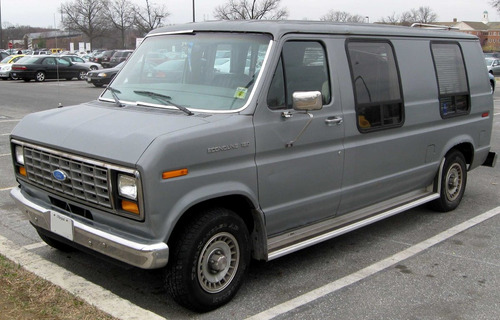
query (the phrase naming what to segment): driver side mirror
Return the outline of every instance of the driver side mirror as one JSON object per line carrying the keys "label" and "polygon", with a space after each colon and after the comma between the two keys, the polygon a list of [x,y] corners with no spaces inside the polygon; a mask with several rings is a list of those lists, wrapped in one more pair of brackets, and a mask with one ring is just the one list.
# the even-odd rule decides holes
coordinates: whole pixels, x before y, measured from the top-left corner
{"label": "driver side mirror", "polygon": [[321,110],[323,106],[322,99],[322,95],[320,91],[298,91],[293,93],[292,97],[293,109],[299,111],[304,111],[309,112],[307,111]]}

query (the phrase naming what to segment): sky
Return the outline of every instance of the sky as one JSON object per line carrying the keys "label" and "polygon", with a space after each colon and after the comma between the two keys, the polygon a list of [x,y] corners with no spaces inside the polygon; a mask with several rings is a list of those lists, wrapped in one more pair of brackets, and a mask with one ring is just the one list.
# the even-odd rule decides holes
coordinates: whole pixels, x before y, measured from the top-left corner
{"label": "sky", "polygon": [[[369,22],[376,22],[382,18],[414,9],[421,6],[428,7],[438,15],[438,22],[451,22],[455,17],[459,21],[482,21],[483,11],[488,11],[490,21],[500,21],[500,13],[490,5],[490,0],[422,0],[416,1],[392,0],[313,0],[309,1],[299,0],[281,0],[281,7],[287,7],[289,14],[289,19],[307,20],[318,20],[330,10],[347,12],[353,15],[360,15],[364,17],[369,17]],[[60,27],[60,15],[58,11],[62,3],[72,2],[74,0],[0,0],[1,17],[2,27],[7,24],[14,25],[27,25],[35,27]],[[165,4],[170,15],[164,20],[165,24],[178,24],[192,22],[193,16],[193,0],[150,0],[150,3]],[[213,12],[216,7],[227,2],[229,0],[194,0],[196,21],[214,20]],[[144,6],[146,0],[130,0],[134,3]]]}

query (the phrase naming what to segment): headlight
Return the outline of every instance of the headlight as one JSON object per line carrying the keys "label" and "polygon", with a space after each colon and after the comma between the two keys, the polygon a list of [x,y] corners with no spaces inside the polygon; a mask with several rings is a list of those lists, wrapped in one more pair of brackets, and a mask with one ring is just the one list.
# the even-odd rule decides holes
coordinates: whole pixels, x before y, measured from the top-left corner
{"label": "headlight", "polygon": [[105,73],[100,73],[99,72],[98,77],[107,77],[107,74]]}
{"label": "headlight", "polygon": [[138,184],[136,178],[132,176],[122,174],[118,174],[118,192],[120,196],[136,201],[137,201],[138,188]]}
{"label": "headlight", "polygon": [[15,148],[15,157],[18,164],[23,165],[24,165],[24,157],[23,150],[22,146],[16,145]]}

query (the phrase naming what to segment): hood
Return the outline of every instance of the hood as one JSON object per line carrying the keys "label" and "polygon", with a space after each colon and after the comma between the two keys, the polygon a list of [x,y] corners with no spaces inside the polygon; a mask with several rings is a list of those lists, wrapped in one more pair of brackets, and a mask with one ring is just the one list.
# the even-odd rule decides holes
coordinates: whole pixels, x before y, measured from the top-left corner
{"label": "hood", "polygon": [[28,115],[15,127],[11,134],[13,138],[42,145],[51,148],[81,155],[96,159],[129,165],[135,164],[148,146],[159,136],[212,122],[229,115],[218,115],[196,114],[191,117],[180,111],[138,107],[128,107],[120,108],[96,101],[80,105],[49,110]]}

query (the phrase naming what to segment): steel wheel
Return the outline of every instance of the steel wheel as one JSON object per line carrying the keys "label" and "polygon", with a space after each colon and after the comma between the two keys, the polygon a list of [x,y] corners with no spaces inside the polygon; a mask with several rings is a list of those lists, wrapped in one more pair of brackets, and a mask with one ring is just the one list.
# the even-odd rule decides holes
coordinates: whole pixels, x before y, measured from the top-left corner
{"label": "steel wheel", "polygon": [[431,203],[434,209],[438,211],[445,212],[453,210],[460,204],[466,187],[467,175],[467,170],[465,158],[461,152],[457,150],[453,150],[446,156],[443,168],[441,179],[440,198],[435,200]]}
{"label": "steel wheel", "polygon": [[446,196],[449,201],[455,201],[459,196],[461,192],[463,184],[463,169],[458,163],[454,163],[447,172],[445,181],[446,185]]}
{"label": "steel wheel", "polygon": [[207,242],[201,253],[198,263],[198,280],[202,288],[209,293],[217,293],[221,291],[229,285],[237,272],[240,256],[239,246],[237,240],[229,233],[224,232],[215,235]]}
{"label": "steel wheel", "polygon": [[178,303],[194,311],[203,312],[212,310],[230,301],[237,292],[243,281],[244,276],[248,267],[250,258],[250,242],[248,229],[242,218],[232,211],[224,208],[207,208],[190,217],[186,223],[178,230],[174,234],[169,242],[171,249],[170,261],[166,268],[165,288]]}

